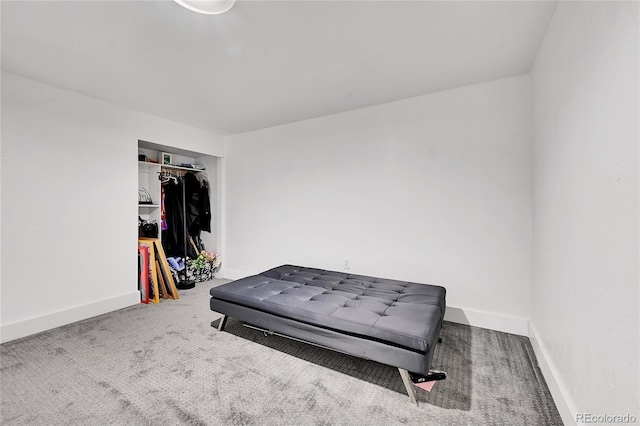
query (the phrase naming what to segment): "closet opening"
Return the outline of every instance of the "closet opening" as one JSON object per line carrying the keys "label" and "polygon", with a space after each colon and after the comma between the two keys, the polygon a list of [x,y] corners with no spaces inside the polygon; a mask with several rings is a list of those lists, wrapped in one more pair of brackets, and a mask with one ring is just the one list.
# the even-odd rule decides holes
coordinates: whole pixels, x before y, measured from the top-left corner
{"label": "closet opening", "polygon": [[138,253],[139,271],[138,282],[142,303],[154,302],[159,303],[162,298],[179,298],[177,290],[193,288],[196,283],[212,280],[222,264],[219,249],[217,192],[218,188],[218,157],[140,140],[138,144]]}

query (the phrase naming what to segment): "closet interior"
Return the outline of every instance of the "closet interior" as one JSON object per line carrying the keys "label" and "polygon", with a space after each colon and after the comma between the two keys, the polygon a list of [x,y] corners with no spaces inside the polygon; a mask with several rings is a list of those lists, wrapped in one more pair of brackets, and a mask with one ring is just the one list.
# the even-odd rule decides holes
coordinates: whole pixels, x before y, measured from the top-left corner
{"label": "closet interior", "polygon": [[196,283],[212,279],[220,267],[220,256],[217,252],[216,217],[216,198],[217,158],[146,142],[139,140],[138,159],[138,248],[139,276],[138,281],[142,303],[159,303],[161,299],[179,299],[178,290],[193,288]]}

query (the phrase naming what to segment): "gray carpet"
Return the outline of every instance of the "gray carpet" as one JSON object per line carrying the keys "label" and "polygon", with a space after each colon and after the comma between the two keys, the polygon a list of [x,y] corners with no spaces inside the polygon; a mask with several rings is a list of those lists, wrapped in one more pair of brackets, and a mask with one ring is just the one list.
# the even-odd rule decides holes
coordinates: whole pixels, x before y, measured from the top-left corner
{"label": "gray carpet", "polygon": [[225,281],[217,280],[181,292],[179,301],[165,300],[159,305],[139,305],[1,345],[1,424],[6,425],[101,425],[105,424],[128,425],[373,425],[407,424],[424,425],[562,425],[527,338],[446,322],[441,333],[444,341],[437,350],[434,367],[448,372],[448,379],[436,384],[432,392],[418,390],[419,407],[410,404],[397,369],[282,338],[264,335],[230,319],[225,332],[219,333],[209,325],[217,317],[208,309],[208,289]]}

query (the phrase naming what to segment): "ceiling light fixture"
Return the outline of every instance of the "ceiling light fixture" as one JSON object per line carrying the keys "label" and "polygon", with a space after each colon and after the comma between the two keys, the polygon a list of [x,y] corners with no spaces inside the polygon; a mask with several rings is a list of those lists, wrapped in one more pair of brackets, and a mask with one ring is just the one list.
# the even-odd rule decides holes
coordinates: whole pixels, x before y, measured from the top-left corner
{"label": "ceiling light fixture", "polygon": [[234,4],[236,0],[174,0],[175,2],[188,9],[199,13],[206,14],[221,14],[229,10]]}

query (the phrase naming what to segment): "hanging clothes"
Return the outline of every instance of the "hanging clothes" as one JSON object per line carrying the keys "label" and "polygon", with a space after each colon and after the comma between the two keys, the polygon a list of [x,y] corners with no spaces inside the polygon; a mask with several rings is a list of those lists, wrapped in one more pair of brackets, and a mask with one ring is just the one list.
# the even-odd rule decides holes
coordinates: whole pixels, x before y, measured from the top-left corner
{"label": "hanging clothes", "polygon": [[199,196],[200,227],[202,231],[211,232],[211,211],[209,193],[209,186],[207,180],[202,180],[201,185]]}
{"label": "hanging clothes", "polygon": [[184,201],[184,184],[182,179],[178,178],[163,183],[164,195],[164,205],[166,225],[167,229],[162,234],[162,244],[167,256],[178,257],[182,257],[186,255],[192,258],[197,257],[197,254],[188,242],[188,236],[186,231],[188,224],[185,220]]}
{"label": "hanging clothes", "polygon": [[201,229],[200,218],[200,183],[194,174],[190,172],[185,174],[184,178],[186,210],[186,225],[190,236],[199,238]]}
{"label": "hanging clothes", "polygon": [[211,232],[211,217],[209,191],[209,186],[204,173],[200,173],[196,174],[189,172],[185,174],[186,201],[188,206],[187,213],[191,222],[188,225],[189,233],[195,239],[200,237],[200,231]]}
{"label": "hanging clothes", "polygon": [[210,201],[205,173],[196,174],[188,172],[181,177],[175,176],[167,181],[163,181],[162,188],[163,195],[162,200],[163,223],[162,244],[167,256],[196,258],[200,251],[204,249],[200,237],[201,231],[211,232],[211,222]]}

